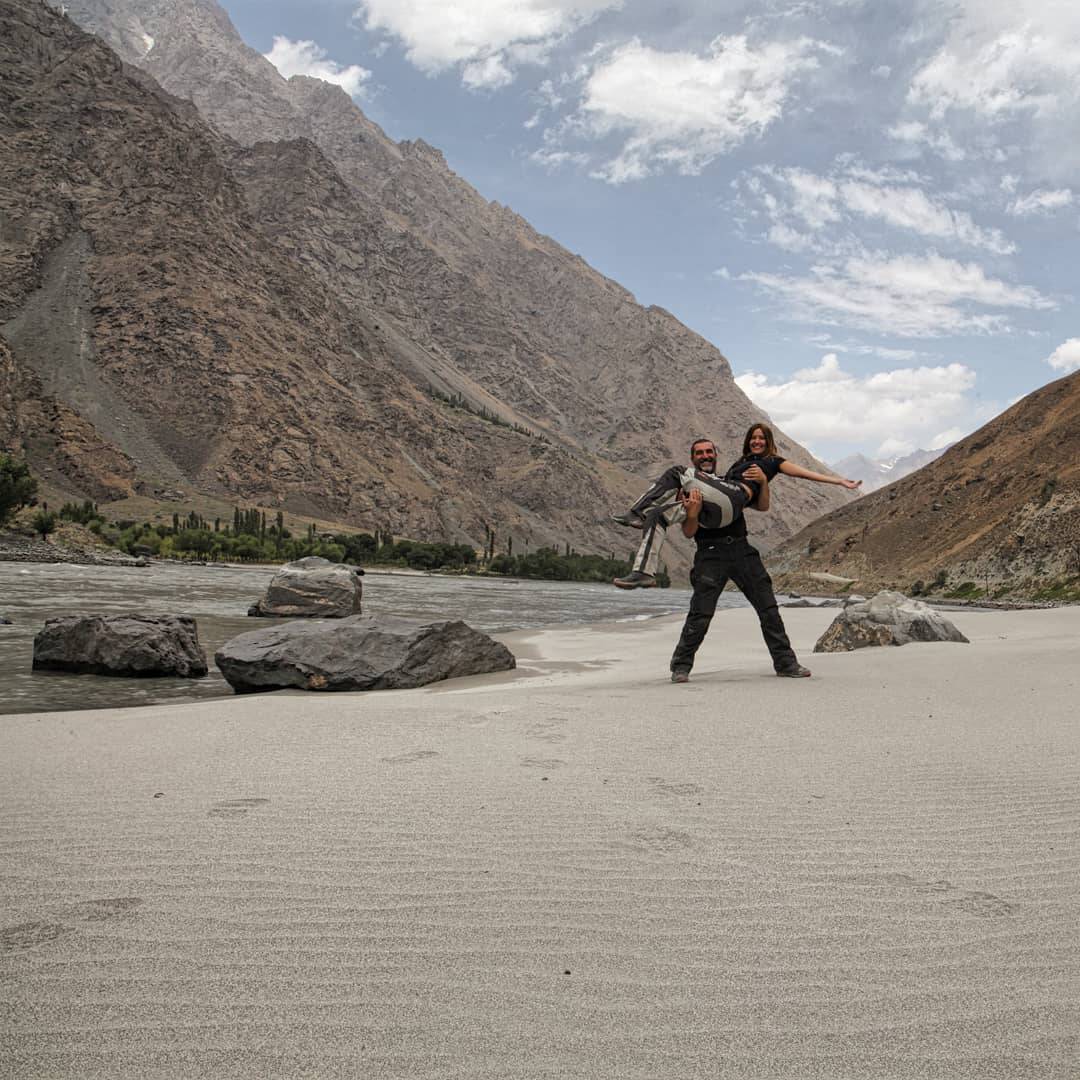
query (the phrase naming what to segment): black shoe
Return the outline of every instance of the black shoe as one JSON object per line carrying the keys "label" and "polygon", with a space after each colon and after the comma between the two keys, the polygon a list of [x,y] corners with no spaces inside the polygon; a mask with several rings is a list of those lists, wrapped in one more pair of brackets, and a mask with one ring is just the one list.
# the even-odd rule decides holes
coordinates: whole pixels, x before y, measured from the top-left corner
{"label": "black shoe", "polygon": [[811,676],[811,671],[797,663],[790,666],[777,670],[775,674],[779,677],[796,678],[805,678]]}
{"label": "black shoe", "polygon": [[647,588],[656,587],[657,583],[655,576],[638,571],[633,571],[625,577],[613,579],[613,584],[620,588],[624,589]]}
{"label": "black shoe", "polygon": [[622,513],[612,515],[611,520],[620,525],[637,529],[643,529],[645,522],[644,516],[638,512],[633,510],[629,510]]}
{"label": "black shoe", "polygon": [[689,681],[690,669],[686,668],[677,668],[672,670],[671,675],[671,682],[678,684],[686,683]]}

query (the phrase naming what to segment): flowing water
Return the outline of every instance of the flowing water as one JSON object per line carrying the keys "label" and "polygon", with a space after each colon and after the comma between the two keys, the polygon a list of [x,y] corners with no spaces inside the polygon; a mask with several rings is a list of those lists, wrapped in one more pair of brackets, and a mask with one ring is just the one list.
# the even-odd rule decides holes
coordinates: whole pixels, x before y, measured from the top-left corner
{"label": "flowing water", "polygon": [[[247,618],[246,609],[263,593],[275,569],[156,563],[144,568],[0,562],[0,613],[14,624],[0,627],[0,714],[122,706],[228,696],[233,692],[212,663],[215,650],[231,637],[269,624],[267,620]],[[477,629],[496,634],[510,630],[640,619],[687,610],[689,591],[684,589],[622,591],[605,584],[547,582],[368,571],[363,582],[364,613],[390,612],[413,617],[459,617]],[[31,671],[33,638],[47,618],[76,614],[111,614],[126,612],[192,614],[197,620],[200,639],[212,668],[204,679],[155,678],[139,679]],[[742,605],[742,595],[730,591],[721,598],[724,606]]]}

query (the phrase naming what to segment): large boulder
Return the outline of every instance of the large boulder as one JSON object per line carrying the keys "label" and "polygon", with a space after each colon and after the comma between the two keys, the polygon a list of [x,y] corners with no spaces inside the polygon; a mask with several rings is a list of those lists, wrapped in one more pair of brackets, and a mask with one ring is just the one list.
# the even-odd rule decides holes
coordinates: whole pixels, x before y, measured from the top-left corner
{"label": "large boulder", "polygon": [[248,610],[248,616],[310,617],[319,618],[342,618],[361,613],[362,570],[333,562],[320,557],[310,556],[285,565],[278,570],[267,589],[266,595]]}
{"label": "large boulder", "polygon": [[201,677],[207,675],[208,667],[205,655],[199,643],[195,618],[185,615],[128,615],[72,616],[48,619],[33,641],[33,669],[134,677],[174,676]]}
{"label": "large boulder", "polygon": [[896,592],[883,590],[870,599],[848,604],[834,620],[815,645],[814,652],[838,652],[879,645],[902,645],[913,642],[949,641],[966,643],[968,639],[948,620],[927,605]]}
{"label": "large boulder", "polygon": [[245,633],[224,644],[214,657],[220,671],[238,693],[293,687],[311,690],[360,690],[412,688],[448,678],[512,669],[516,660],[508,648],[459,620],[424,621],[384,614],[372,616],[357,615],[338,620],[295,621]]}

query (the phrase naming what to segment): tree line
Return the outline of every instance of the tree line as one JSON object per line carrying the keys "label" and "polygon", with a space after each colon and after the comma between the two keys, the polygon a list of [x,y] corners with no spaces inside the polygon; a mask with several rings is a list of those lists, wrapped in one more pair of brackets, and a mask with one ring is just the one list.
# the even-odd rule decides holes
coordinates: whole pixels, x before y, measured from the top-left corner
{"label": "tree line", "polygon": [[[55,512],[43,504],[30,524],[45,539],[64,520],[84,526],[111,546],[130,555],[192,560],[277,563],[314,555],[336,562],[400,567],[428,571],[475,572],[548,580],[605,582],[629,572],[629,563],[608,556],[575,552],[567,541],[562,551],[554,546],[541,548],[514,553],[514,538],[507,534],[498,552],[496,530],[485,524],[484,547],[479,553],[469,544],[395,538],[388,530],[375,529],[372,533],[320,533],[312,522],[297,536],[285,524],[282,510],[269,519],[264,509],[233,507],[231,519],[207,518],[192,509],[185,515],[174,513],[170,522],[108,520],[94,501],[68,502]],[[37,483],[25,463],[0,452],[0,526],[21,508],[36,505]]]}

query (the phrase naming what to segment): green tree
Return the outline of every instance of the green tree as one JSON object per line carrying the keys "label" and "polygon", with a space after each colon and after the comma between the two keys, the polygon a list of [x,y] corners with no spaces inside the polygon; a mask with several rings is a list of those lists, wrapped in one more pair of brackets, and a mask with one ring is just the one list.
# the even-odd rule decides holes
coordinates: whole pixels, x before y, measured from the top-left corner
{"label": "green tree", "polygon": [[31,475],[27,464],[7,454],[0,454],[0,524],[4,523],[12,514],[25,505],[33,505],[37,489],[37,481]]}
{"label": "green tree", "polygon": [[40,534],[43,541],[47,540],[47,537],[57,529],[57,515],[53,512],[46,510],[41,510],[34,517],[32,521],[32,527],[36,533]]}

